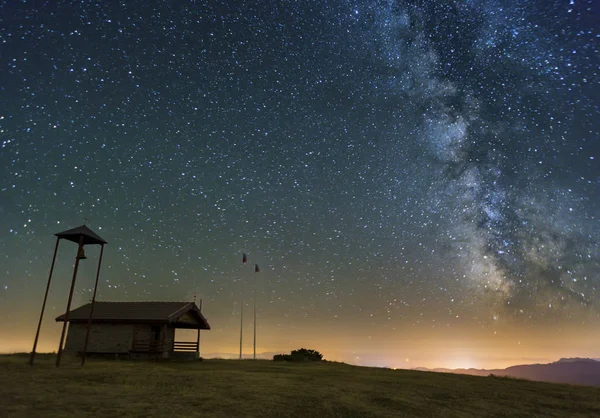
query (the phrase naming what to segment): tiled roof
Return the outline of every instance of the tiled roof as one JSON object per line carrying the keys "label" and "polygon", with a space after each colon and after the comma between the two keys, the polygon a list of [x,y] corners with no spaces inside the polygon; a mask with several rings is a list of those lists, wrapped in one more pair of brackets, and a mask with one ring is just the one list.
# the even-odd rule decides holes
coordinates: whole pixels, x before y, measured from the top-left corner
{"label": "tiled roof", "polygon": [[[194,302],[95,302],[92,322],[129,323],[143,323],[147,322],[160,323],[172,323],[177,321],[182,315],[191,311],[197,313],[202,323],[199,329],[210,329],[210,326]],[[69,317],[69,322],[80,322],[87,321],[90,315],[91,303],[89,303],[71,311]],[[56,321],[63,322],[65,316],[64,314],[56,318]]]}

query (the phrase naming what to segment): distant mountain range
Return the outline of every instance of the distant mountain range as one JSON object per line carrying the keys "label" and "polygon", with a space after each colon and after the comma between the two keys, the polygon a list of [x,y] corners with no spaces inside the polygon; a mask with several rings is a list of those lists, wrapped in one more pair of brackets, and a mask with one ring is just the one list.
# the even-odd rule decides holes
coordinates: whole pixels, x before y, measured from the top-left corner
{"label": "distant mountain range", "polygon": [[478,376],[487,376],[491,374],[498,376],[506,376],[531,380],[559,383],[564,383],[581,385],[600,386],[600,359],[578,358],[563,358],[556,362],[545,364],[516,365],[503,369],[454,369],[436,368],[437,369],[417,368],[413,370],[473,375]]}
{"label": "distant mountain range", "polygon": [[[414,368],[413,370],[433,372],[437,372],[472,375],[477,376],[488,376],[491,374],[498,376],[505,376],[530,380],[593,386],[600,386],[600,359],[586,358],[563,358],[558,361],[546,364],[539,364],[519,365],[513,366],[503,369],[457,369],[437,368],[433,369],[423,368]],[[234,359],[239,358],[239,353],[200,353],[203,358],[211,358]],[[265,359],[272,360],[273,356],[281,352],[262,352],[255,355],[259,359]],[[247,359],[252,359],[252,354],[244,353],[242,358]]]}

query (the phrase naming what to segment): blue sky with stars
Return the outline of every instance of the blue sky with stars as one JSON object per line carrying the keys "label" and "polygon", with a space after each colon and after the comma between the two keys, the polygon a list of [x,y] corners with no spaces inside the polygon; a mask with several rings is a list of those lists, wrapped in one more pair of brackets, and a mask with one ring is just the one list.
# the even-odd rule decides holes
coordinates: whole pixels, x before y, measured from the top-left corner
{"label": "blue sky with stars", "polygon": [[[240,295],[245,292],[248,305],[254,279],[258,290],[260,351],[269,352],[312,346],[331,358],[367,364],[403,366],[502,365],[528,358],[551,359],[568,354],[591,355],[599,340],[586,332],[599,324],[600,203],[599,8],[592,0],[460,1],[164,1],[0,2],[0,315],[1,351],[28,351],[32,341],[54,245],[52,234],[84,223],[108,240],[99,291],[100,300],[191,300],[196,293],[213,328],[202,341],[209,352],[235,352],[239,330]],[[51,352],[59,337],[53,319],[64,311],[75,249],[61,246],[41,346]],[[90,300],[97,250],[90,248],[76,286],[75,307]],[[262,267],[259,276],[241,269],[241,250]]]}

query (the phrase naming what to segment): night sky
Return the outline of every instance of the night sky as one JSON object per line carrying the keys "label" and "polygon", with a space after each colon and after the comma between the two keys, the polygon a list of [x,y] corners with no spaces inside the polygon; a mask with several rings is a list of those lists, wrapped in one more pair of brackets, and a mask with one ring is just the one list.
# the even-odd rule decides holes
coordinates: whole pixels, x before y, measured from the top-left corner
{"label": "night sky", "polygon": [[[245,293],[245,353],[252,353],[252,284],[256,278],[258,299],[258,353],[283,352],[302,347],[317,349],[329,359],[379,366],[495,367],[574,356],[600,357],[600,5],[592,0],[336,1],[1,1],[0,7],[0,351],[31,351],[55,241],[53,234],[85,223],[107,240],[98,296],[99,301],[192,300],[196,294],[213,329],[202,334],[202,353],[237,353],[239,341],[240,297]],[[39,349],[55,352],[60,334],[54,318],[64,312],[77,245],[61,243]],[[90,246],[80,268],[73,308],[90,300],[99,248]],[[249,263],[241,268],[244,249]]]}

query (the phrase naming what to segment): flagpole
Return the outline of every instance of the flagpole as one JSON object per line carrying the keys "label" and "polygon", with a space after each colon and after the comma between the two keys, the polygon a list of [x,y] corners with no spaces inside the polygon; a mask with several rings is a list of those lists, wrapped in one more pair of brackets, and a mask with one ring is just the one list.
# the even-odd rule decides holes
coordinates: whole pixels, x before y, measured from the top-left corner
{"label": "flagpole", "polygon": [[253,290],[254,310],[254,316],[253,321],[254,327],[254,331],[253,352],[253,359],[256,360],[256,273],[255,271],[254,286]]}
{"label": "flagpole", "polygon": [[254,347],[253,355],[253,359],[256,360],[256,331],[257,327],[256,320],[256,287],[257,273],[259,272],[259,268],[257,264],[255,265],[254,286],[253,292],[254,308],[254,334],[253,349]]}
{"label": "flagpole", "polygon": [[242,281],[241,290],[241,294],[240,317],[240,346],[239,357],[240,361],[242,358],[242,354],[243,328],[243,320],[244,296],[243,292],[244,288],[243,277],[243,268],[245,264],[247,261],[247,257],[244,251],[243,253],[242,266],[242,270],[240,274]]}
{"label": "flagpole", "polygon": [[243,327],[243,302],[244,304],[243,297],[243,292],[242,290],[241,305],[241,310],[240,329],[240,345],[239,358],[241,361],[242,357],[242,347]]}

